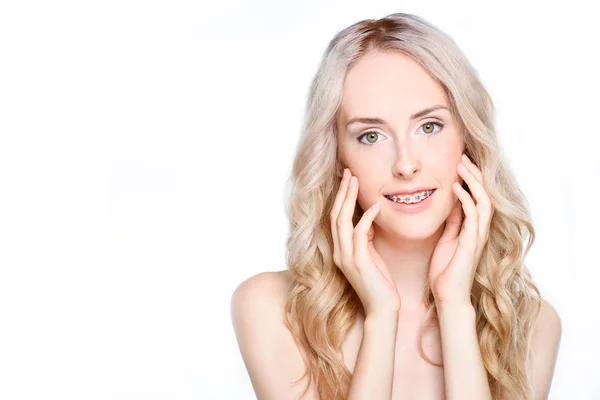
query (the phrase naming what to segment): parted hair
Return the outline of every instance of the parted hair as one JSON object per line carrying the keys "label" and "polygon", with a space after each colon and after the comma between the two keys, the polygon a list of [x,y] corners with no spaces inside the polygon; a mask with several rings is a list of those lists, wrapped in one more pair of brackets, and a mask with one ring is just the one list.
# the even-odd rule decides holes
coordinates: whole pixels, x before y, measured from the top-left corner
{"label": "parted hair", "polygon": [[[310,86],[301,133],[292,167],[286,209],[289,225],[286,247],[287,267],[293,279],[286,303],[286,322],[305,360],[306,372],[297,382],[308,378],[307,390],[313,380],[322,399],[343,399],[347,397],[352,377],[342,358],[341,346],[362,305],[355,291],[333,261],[333,241],[330,215],[342,172],[337,145],[337,120],[340,109],[344,79],[349,69],[363,55],[371,50],[400,52],[416,61],[441,85],[448,99],[452,115],[459,125],[465,144],[465,151],[482,172],[485,187],[495,209],[491,222],[489,237],[480,259],[472,289],[472,303],[476,311],[476,331],[493,398],[532,398],[531,383],[527,371],[533,328],[542,303],[541,295],[523,261],[536,238],[527,201],[505,159],[497,138],[494,122],[494,106],[476,71],[451,37],[421,17],[405,13],[395,13],[380,19],[369,19],[357,22],[337,33],[328,44]],[[432,364],[442,366],[424,355],[421,342],[424,329],[432,324],[437,326],[437,313],[431,289],[427,285],[425,301],[428,311],[421,325],[419,349],[423,357]],[[354,226],[360,221],[363,211],[357,203],[353,218]]]}

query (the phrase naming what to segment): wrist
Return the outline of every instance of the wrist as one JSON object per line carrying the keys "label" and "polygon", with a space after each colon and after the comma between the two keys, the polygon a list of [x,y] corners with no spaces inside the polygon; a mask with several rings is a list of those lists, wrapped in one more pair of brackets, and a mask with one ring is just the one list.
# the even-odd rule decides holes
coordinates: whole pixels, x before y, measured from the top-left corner
{"label": "wrist", "polygon": [[384,325],[392,323],[397,323],[399,319],[399,312],[395,310],[379,310],[379,311],[366,314],[365,319],[365,324],[374,325]]}
{"label": "wrist", "polygon": [[447,313],[457,313],[466,314],[475,313],[475,309],[471,302],[461,301],[439,302],[436,301],[436,307],[438,314]]}

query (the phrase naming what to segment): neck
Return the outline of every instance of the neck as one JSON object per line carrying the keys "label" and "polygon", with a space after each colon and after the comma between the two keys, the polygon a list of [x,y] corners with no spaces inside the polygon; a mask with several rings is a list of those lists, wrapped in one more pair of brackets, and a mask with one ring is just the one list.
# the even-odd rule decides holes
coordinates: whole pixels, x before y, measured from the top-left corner
{"label": "neck", "polygon": [[394,280],[402,301],[402,311],[424,311],[425,293],[425,286],[427,282],[430,263],[434,249],[443,231],[445,223],[430,237],[417,239],[409,238],[402,238],[391,234],[374,225],[375,233],[373,239],[373,245],[389,269],[391,275]]}

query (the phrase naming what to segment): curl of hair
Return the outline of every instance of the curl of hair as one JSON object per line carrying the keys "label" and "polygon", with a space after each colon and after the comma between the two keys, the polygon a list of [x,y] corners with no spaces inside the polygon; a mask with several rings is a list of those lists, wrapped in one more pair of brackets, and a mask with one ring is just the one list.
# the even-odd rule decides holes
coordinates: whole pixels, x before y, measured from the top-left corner
{"label": "curl of hair", "polygon": [[[287,325],[302,352],[307,367],[306,372],[296,383],[308,376],[307,390],[314,378],[321,398],[342,399],[347,396],[352,376],[343,361],[341,346],[362,305],[360,300],[343,274],[333,262],[333,245],[330,215],[342,172],[337,149],[337,120],[346,73],[357,59],[371,50],[400,52],[414,59],[441,85],[448,98],[452,114],[461,127],[467,155],[482,171],[485,187],[495,208],[488,239],[478,266],[472,290],[472,303],[476,312],[476,331],[493,398],[498,400],[502,397],[531,399],[532,389],[526,366],[530,356],[531,334],[543,300],[523,260],[536,239],[528,204],[504,158],[494,127],[494,106],[477,73],[452,39],[430,23],[413,14],[395,13],[380,19],[360,21],[340,31],[328,45],[310,87],[302,130],[291,172],[291,186],[286,205],[290,231],[286,243],[287,267],[294,280],[286,301]],[[437,321],[435,302],[430,288],[426,287],[425,303],[428,313],[421,326],[419,351],[428,362],[440,366],[425,356],[421,345],[423,331],[431,321]],[[353,218],[354,224],[358,223],[363,212],[357,204]]]}

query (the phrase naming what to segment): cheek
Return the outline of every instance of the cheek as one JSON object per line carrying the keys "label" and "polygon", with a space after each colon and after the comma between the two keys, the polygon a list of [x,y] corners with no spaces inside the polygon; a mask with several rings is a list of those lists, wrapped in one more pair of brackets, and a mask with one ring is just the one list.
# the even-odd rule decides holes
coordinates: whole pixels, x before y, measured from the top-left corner
{"label": "cheek", "polygon": [[458,172],[457,167],[460,162],[461,152],[458,156],[455,154],[445,154],[429,153],[427,157],[424,169],[431,173],[434,178],[439,181],[442,185],[447,186],[447,185],[457,181],[461,182],[461,177]]}
{"label": "cheek", "polygon": [[463,151],[464,144],[461,132],[455,128],[454,123],[447,123],[444,131],[437,135],[429,138],[427,142],[427,149],[430,154],[435,154],[439,160],[446,160],[454,162],[455,167],[460,161]]}
{"label": "cheek", "polygon": [[433,141],[429,144],[427,155],[427,164],[432,171],[434,171],[438,179],[443,186],[449,187],[454,182],[458,182],[462,184],[463,180],[456,169],[461,160],[462,154],[461,142],[456,140],[455,138],[444,138],[443,140]]}
{"label": "cheek", "polygon": [[427,154],[431,162],[439,168],[443,168],[457,175],[457,171],[456,167],[461,160],[462,154],[461,148],[457,147],[453,144],[448,144],[443,141],[429,146]]}
{"label": "cheek", "polygon": [[371,162],[372,163],[364,163],[364,165],[355,164],[355,171],[351,170],[358,180],[359,184],[359,188],[357,196],[357,201],[361,208],[365,210],[372,206],[377,201],[381,201],[382,197],[382,188],[385,182],[381,180],[385,176],[385,171],[378,169],[376,164]]}
{"label": "cheek", "polygon": [[463,179],[458,173],[457,169],[455,164],[447,162],[440,162],[438,161],[435,167],[428,169],[432,172],[432,176],[435,180],[445,192],[453,192],[452,185],[456,182],[462,185],[463,183]]}
{"label": "cheek", "polygon": [[364,210],[370,207],[375,201],[379,200],[381,194],[379,189],[374,183],[374,181],[370,180],[366,177],[358,177],[359,181],[359,189],[357,197],[357,201],[360,206]]}

